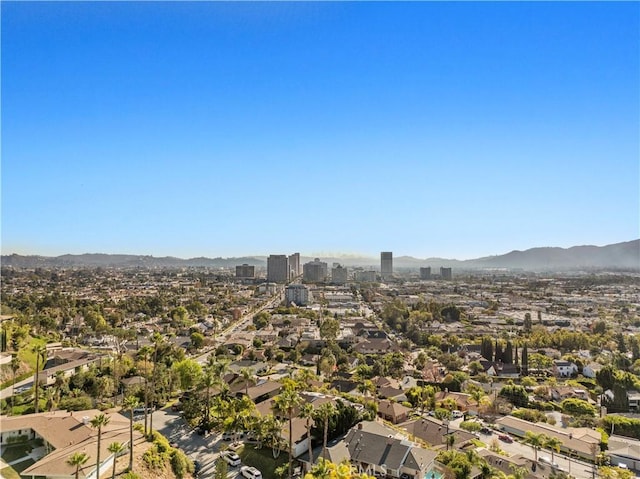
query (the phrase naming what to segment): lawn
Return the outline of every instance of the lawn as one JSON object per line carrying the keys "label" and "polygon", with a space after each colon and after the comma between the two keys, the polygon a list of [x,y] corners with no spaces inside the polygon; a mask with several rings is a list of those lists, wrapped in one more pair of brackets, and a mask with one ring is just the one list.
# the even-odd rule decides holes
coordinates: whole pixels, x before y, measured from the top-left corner
{"label": "lawn", "polygon": [[276,479],[276,476],[274,472],[277,467],[287,463],[288,456],[286,452],[282,452],[277,459],[274,459],[271,449],[267,447],[257,450],[253,445],[245,445],[238,453],[242,460],[243,465],[247,465],[255,467],[262,472],[263,479]]}
{"label": "lawn", "polygon": [[3,479],[21,479],[19,473],[14,470],[11,466],[8,466],[1,470],[0,469],[0,474]]}

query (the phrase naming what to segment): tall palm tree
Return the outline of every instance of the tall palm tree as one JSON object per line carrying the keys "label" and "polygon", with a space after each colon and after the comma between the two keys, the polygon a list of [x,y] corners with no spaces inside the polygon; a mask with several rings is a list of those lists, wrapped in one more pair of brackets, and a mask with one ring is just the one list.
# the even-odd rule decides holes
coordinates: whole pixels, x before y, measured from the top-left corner
{"label": "tall palm tree", "polygon": [[75,467],[75,479],[79,479],[79,473],[80,467],[84,465],[88,461],[89,457],[86,453],[75,452],[67,461],[67,465],[68,464]]}
{"label": "tall palm tree", "polygon": [[134,409],[139,406],[139,402],[136,396],[131,395],[126,397],[123,403],[123,407],[129,411],[130,425],[129,430],[130,434],[129,449],[130,453],[129,462],[129,466],[128,468],[131,473],[133,470],[133,456],[134,450],[133,433],[134,413]]}
{"label": "tall palm tree", "polygon": [[114,442],[108,445],[108,451],[114,455],[113,461],[112,478],[113,479],[115,478],[116,467],[116,463],[117,457],[125,448],[123,444],[119,442]]}
{"label": "tall palm tree", "polygon": [[149,360],[152,354],[153,349],[149,346],[145,346],[139,349],[138,354],[144,362],[145,367],[145,371],[144,398],[144,435],[147,436],[148,432],[148,418],[149,398],[150,394],[149,389]]}
{"label": "tall palm tree", "polygon": [[322,456],[323,460],[326,460],[327,446],[328,434],[329,422],[329,418],[333,416],[336,410],[334,404],[328,402],[321,405],[316,409],[315,416],[316,420],[322,421],[323,427],[323,449]]}
{"label": "tall palm tree", "polygon": [[306,403],[301,406],[300,412],[300,417],[306,419],[306,424],[308,443],[309,462],[312,466],[314,462],[313,458],[312,437],[311,432],[312,424],[312,420],[314,416],[314,409],[312,403]]}
{"label": "tall palm tree", "polygon": [[18,357],[17,353],[11,359],[10,365],[12,372],[12,387],[11,406],[12,410],[14,406],[15,389],[16,374],[19,369],[21,365],[21,362]]}
{"label": "tall palm tree", "polygon": [[46,357],[46,345],[33,345],[32,350],[36,356],[36,365],[34,377],[35,397],[35,403],[34,405],[35,413],[39,413],[39,390],[38,373],[40,369],[41,360],[44,366],[44,364]]}
{"label": "tall palm tree", "polygon": [[560,448],[562,445],[562,441],[556,437],[546,436],[548,437],[545,437],[543,446],[549,448],[551,451],[551,457],[553,463],[554,461],[554,453],[558,453],[560,452]]}
{"label": "tall palm tree", "polygon": [[[156,396],[156,388],[157,372],[158,350],[164,341],[164,337],[158,332],[154,332],[151,337],[151,341],[154,345],[153,352],[153,367],[151,379],[151,396],[153,401],[155,402]],[[150,415],[149,434],[151,437],[153,430],[153,410]]]}
{"label": "tall palm tree", "polygon": [[100,469],[101,463],[100,461],[102,428],[107,425],[108,425],[110,421],[110,417],[104,414],[105,413],[100,413],[93,418],[90,422],[91,427],[97,429],[98,433],[97,442],[97,466],[96,479],[100,479]]}
{"label": "tall palm tree", "polygon": [[243,379],[245,384],[245,394],[248,398],[248,388],[250,383],[252,384],[255,382],[253,369],[248,367],[242,367],[239,372]]}
{"label": "tall palm tree", "polygon": [[543,434],[537,434],[530,431],[525,432],[524,442],[532,447],[534,451],[534,456],[536,463],[538,460],[538,451],[542,446],[544,444],[546,436]]}
{"label": "tall palm tree", "polygon": [[293,460],[293,427],[292,423],[293,419],[293,413],[296,407],[301,404],[301,399],[299,393],[295,390],[291,388],[283,390],[279,395],[275,397],[274,405],[276,410],[287,415],[289,423],[289,447],[288,454],[289,452],[288,475],[289,479],[293,476],[292,472]]}

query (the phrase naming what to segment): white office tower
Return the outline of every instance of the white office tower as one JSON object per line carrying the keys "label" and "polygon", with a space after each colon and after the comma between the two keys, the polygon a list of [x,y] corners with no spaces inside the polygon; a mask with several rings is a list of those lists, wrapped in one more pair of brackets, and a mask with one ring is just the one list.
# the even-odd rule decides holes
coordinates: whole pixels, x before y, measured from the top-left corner
{"label": "white office tower", "polygon": [[393,252],[381,252],[381,276],[383,281],[387,280],[392,278],[393,272]]}
{"label": "white office tower", "polygon": [[283,283],[288,281],[290,272],[288,259],[287,255],[270,255],[267,260],[267,281],[279,283]]}

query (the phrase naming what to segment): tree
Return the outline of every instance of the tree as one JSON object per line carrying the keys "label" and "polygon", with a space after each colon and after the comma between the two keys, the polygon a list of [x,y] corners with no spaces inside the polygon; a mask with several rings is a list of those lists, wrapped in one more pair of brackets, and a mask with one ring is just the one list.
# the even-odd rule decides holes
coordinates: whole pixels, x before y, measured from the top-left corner
{"label": "tree", "polygon": [[545,442],[546,436],[543,434],[537,434],[530,431],[525,432],[524,442],[530,445],[534,451],[534,455],[536,463],[538,460],[538,450],[542,447]]}
{"label": "tree", "polygon": [[133,439],[134,409],[139,406],[139,402],[136,396],[131,395],[126,397],[123,403],[123,407],[129,411],[130,425],[129,429],[130,435],[129,448],[130,452],[129,457],[129,471],[133,471],[133,456],[134,452],[133,449],[134,444]]}
{"label": "tree", "polygon": [[315,415],[315,419],[320,421],[323,425],[323,447],[322,458],[326,461],[327,446],[329,423],[329,418],[333,416],[336,412],[335,407],[332,403],[328,402],[319,406],[316,410]]}
{"label": "tree", "polygon": [[289,455],[289,468],[288,475],[289,479],[292,479],[293,451],[293,410],[300,405],[302,400],[297,391],[291,388],[283,390],[275,399],[274,405],[276,410],[287,415],[289,423],[289,447],[288,451]]}
{"label": "tree", "polygon": [[194,349],[198,350],[202,348],[204,344],[205,338],[203,334],[199,332],[193,332],[190,337],[191,345]]}
{"label": "tree", "polygon": [[562,441],[556,437],[547,436],[544,441],[544,447],[550,448],[552,457],[551,455],[552,462],[554,462],[554,453],[558,453],[560,452],[560,448],[562,445]]}
{"label": "tree", "polygon": [[309,463],[312,464],[314,463],[313,456],[312,437],[311,430],[312,426],[312,422],[314,415],[314,409],[312,403],[306,403],[301,406],[300,412],[300,417],[306,420],[305,426],[306,424],[308,443]]}
{"label": "tree", "polygon": [[39,384],[38,375],[40,368],[40,361],[44,364],[46,357],[46,345],[36,345],[32,347],[32,349],[36,356],[36,365],[34,377],[35,398],[34,403],[34,407],[36,415],[39,411]]}
{"label": "tree", "polygon": [[338,320],[330,318],[326,318],[321,320],[320,328],[320,337],[328,341],[336,340],[340,331],[340,324]]}
{"label": "tree", "polygon": [[75,467],[75,479],[79,479],[79,473],[80,467],[84,465],[88,461],[89,457],[86,453],[75,452],[67,461],[67,465],[68,464]]}
{"label": "tree", "polygon": [[112,479],[115,479],[116,465],[116,460],[118,455],[125,449],[123,444],[119,442],[112,442],[108,447],[108,451],[113,454],[114,454],[112,474]]}
{"label": "tree", "polygon": [[12,390],[11,403],[11,407],[13,410],[15,394],[15,390],[16,374],[19,369],[21,365],[21,362],[18,357],[17,352],[16,355],[11,357],[10,367],[12,372]]}
{"label": "tree", "polygon": [[254,370],[248,367],[244,367],[240,369],[240,375],[243,379],[245,384],[245,394],[248,398],[248,390],[249,384],[253,384],[255,382],[254,375]]}
{"label": "tree", "polygon": [[91,427],[97,429],[98,433],[97,442],[97,451],[96,455],[97,459],[97,467],[96,477],[99,478],[100,476],[100,469],[101,463],[100,461],[102,428],[107,425],[110,421],[110,417],[102,413],[100,413],[90,420]]}
{"label": "tree", "polygon": [[525,332],[527,333],[531,332],[532,328],[532,322],[531,313],[527,312],[524,317],[523,327]]}
{"label": "tree", "polygon": [[227,479],[228,470],[228,466],[226,462],[223,457],[219,456],[215,462],[214,479]]}
{"label": "tree", "polygon": [[[158,366],[158,350],[164,341],[164,337],[158,332],[154,332],[151,337],[151,341],[154,345],[153,352],[154,361],[153,365],[151,382],[152,388],[152,399],[155,404],[156,397],[156,386]],[[151,437],[153,433],[153,410],[150,415],[149,428],[149,436]],[[145,416],[147,412],[145,408]],[[146,418],[145,421],[146,424]]]}

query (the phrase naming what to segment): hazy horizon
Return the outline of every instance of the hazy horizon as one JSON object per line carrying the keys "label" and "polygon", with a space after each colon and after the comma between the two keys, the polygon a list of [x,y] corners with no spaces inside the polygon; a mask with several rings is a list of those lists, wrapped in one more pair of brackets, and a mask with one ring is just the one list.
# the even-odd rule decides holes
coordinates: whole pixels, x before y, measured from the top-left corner
{"label": "hazy horizon", "polygon": [[382,250],[422,258],[470,259],[544,246],[608,245],[639,237],[640,221],[640,6],[633,2],[1,2],[2,66],[2,253],[57,255],[93,252],[178,257],[237,257],[255,251],[322,257],[333,251],[376,257]]}
{"label": "hazy horizon", "polygon": [[[204,257],[213,259],[218,258],[226,259],[235,258],[267,257],[271,254],[283,254],[290,255],[298,251],[293,251],[287,252],[283,251],[251,254],[243,254],[231,256],[211,255],[197,255],[186,257],[171,254],[167,255],[157,255],[150,253],[132,253],[112,252],[112,253],[96,251],[91,252],[87,251],[80,253],[64,253],[56,255],[47,255],[36,253],[23,253],[11,252],[5,253],[3,250],[2,255],[8,256],[14,254],[26,256],[33,256],[54,257],[68,255],[98,255],[102,254],[111,255],[127,255],[145,257],[152,257],[156,258],[169,257],[186,260]],[[311,253],[299,252],[301,257],[310,258],[331,258],[348,260],[353,259],[361,260],[366,259],[370,259],[375,263],[380,262],[380,251],[375,255],[352,253],[329,252]],[[396,259],[404,257],[413,258],[417,260],[436,259],[451,261],[460,261],[473,260],[487,257],[500,256],[515,251],[527,251],[523,250],[512,249],[500,253],[467,258],[449,257],[444,257],[436,255],[424,256],[417,256],[410,253],[404,253],[398,254],[393,251],[393,258]],[[537,246],[526,249],[545,248],[559,248],[568,249],[574,247],[593,246],[602,247],[610,245],[597,245],[584,243],[565,247],[546,245]],[[636,241],[640,241],[640,238],[619,242],[624,243]]]}

